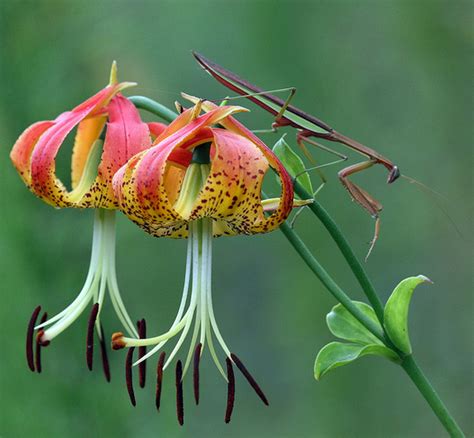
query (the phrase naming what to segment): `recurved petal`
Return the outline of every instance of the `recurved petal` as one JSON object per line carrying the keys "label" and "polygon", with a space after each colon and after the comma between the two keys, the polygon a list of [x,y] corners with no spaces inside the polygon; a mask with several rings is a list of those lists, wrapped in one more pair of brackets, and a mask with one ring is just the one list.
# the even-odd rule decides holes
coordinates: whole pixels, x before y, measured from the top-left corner
{"label": "recurved petal", "polygon": [[30,162],[31,154],[40,137],[44,134],[44,132],[54,124],[54,121],[42,121],[33,124],[22,133],[15,143],[10,154],[10,157],[16,169],[27,186],[31,185],[31,173]]}

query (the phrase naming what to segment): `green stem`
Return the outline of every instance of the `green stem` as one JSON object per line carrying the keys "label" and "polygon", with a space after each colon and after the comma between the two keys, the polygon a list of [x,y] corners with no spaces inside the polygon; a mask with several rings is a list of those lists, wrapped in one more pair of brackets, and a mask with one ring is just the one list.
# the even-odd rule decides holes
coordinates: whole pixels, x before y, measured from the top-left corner
{"label": "green stem", "polygon": [[355,306],[353,302],[336,283],[313,255],[295,231],[291,229],[289,225],[284,222],[280,227],[280,229],[307,265],[320,280],[334,297],[362,324],[376,336],[384,342],[386,341],[383,331],[377,325]]}
{"label": "green stem", "polygon": [[[355,254],[347,240],[336,223],[324,208],[315,200],[308,206],[323,224],[341,251],[342,254],[346,260],[362,288],[366,296],[373,308],[380,322],[383,327],[383,305],[376,292],[374,287],[371,282],[361,263]],[[311,199],[312,195],[305,190],[297,181],[294,181],[294,190],[301,199]]]}
{"label": "green stem", "polygon": [[178,115],[174,112],[168,108],[161,104],[153,100],[143,96],[132,96],[127,98],[138,108],[145,110],[151,113],[156,115],[162,119],[168,122],[172,122]]}
{"label": "green stem", "polygon": [[401,365],[430,406],[451,437],[456,438],[464,438],[465,436],[463,432],[450,413],[416,362],[412,355],[410,355],[405,357]]}

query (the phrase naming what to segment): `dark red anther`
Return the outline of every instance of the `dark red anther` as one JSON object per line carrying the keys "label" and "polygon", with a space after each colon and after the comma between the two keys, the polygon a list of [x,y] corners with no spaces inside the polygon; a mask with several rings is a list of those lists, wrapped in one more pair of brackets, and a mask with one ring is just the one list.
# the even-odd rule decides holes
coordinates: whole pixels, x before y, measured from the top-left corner
{"label": "dark red anther", "polygon": [[193,380],[194,394],[196,405],[200,404],[199,403],[200,390],[199,371],[200,360],[202,348],[202,344],[200,342],[196,347],[194,354],[194,359]]}
{"label": "dark red anther", "polygon": [[94,336],[94,327],[98,313],[99,309],[99,304],[95,303],[92,307],[88,323],[86,342],[86,360],[88,369],[92,371],[93,367],[93,358]]}
{"label": "dark red anther", "polygon": [[227,399],[227,403],[225,417],[225,422],[228,423],[230,422],[234,406],[235,394],[235,378],[231,359],[227,357],[226,360],[227,370],[228,386]]}
{"label": "dark red anther", "polygon": [[[139,376],[139,384],[141,388],[145,388],[146,376],[146,359],[138,364]],[[140,339],[146,338],[146,323],[145,319],[140,319],[142,320],[137,321],[138,334]],[[147,350],[147,346],[139,346],[138,349],[138,359],[140,359],[146,354]]]}
{"label": "dark red anther", "polygon": [[183,396],[182,373],[182,364],[180,360],[178,360],[176,366],[176,399],[177,417],[178,421],[181,426],[184,424],[184,407]]}
{"label": "dark red anther", "polygon": [[104,375],[106,379],[107,382],[110,382],[111,378],[109,362],[108,357],[107,348],[105,340],[105,336],[103,327],[101,324],[100,329],[100,338],[99,336],[100,343],[102,362]]}
{"label": "dark red anther", "polygon": [[[41,359],[41,352],[42,344],[40,340],[41,337],[44,332],[43,330],[40,330],[37,335],[36,338],[35,362],[36,367],[36,371],[40,374],[42,370]],[[40,324],[44,323],[47,319],[47,312],[45,312],[40,320]]]}
{"label": "dark red anther", "polygon": [[125,373],[127,389],[130,399],[132,405],[136,407],[136,402],[133,385],[132,372],[133,358],[133,354],[135,347],[130,347],[127,353],[125,364]]}
{"label": "dark red anther", "polygon": [[163,373],[163,369],[165,358],[166,353],[165,352],[161,352],[158,362],[157,367],[157,374],[156,393],[155,402],[157,410],[159,411],[160,407],[161,395],[162,389]]}
{"label": "dark red anther", "polygon": [[270,405],[265,395],[255,380],[249,372],[241,361],[235,354],[231,353],[231,358],[241,372],[247,380],[250,385],[265,405]]}
{"label": "dark red anther", "polygon": [[34,310],[28,324],[26,339],[26,356],[28,365],[31,371],[35,371],[34,355],[33,350],[33,341],[34,329],[38,315],[41,309],[41,306],[37,306]]}

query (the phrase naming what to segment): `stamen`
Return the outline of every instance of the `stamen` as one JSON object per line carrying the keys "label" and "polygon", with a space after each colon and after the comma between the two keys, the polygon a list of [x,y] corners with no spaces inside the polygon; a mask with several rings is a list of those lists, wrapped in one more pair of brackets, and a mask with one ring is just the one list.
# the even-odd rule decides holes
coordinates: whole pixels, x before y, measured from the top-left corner
{"label": "stamen", "polygon": [[41,309],[41,306],[37,306],[34,310],[28,324],[26,339],[26,356],[28,365],[31,371],[34,372],[35,368],[33,348],[33,339],[34,329],[38,315]]}
{"label": "stamen", "polygon": [[184,424],[184,406],[183,397],[182,374],[182,364],[180,360],[178,360],[176,366],[176,401],[177,415],[178,421],[181,426]]}
{"label": "stamen", "polygon": [[160,407],[161,395],[162,388],[163,372],[163,367],[166,353],[162,351],[159,357],[157,368],[157,382],[156,389],[155,404],[158,411],[159,411]]}
{"label": "stamen", "polygon": [[[36,371],[40,374],[42,370],[41,361],[41,348],[42,346],[40,341],[37,335],[36,339],[36,343],[35,358]],[[47,319],[47,312],[45,312],[42,317],[40,321],[40,323],[44,323]]]}
{"label": "stamen", "polygon": [[235,378],[231,359],[226,358],[227,370],[228,387],[227,398],[227,404],[225,416],[225,422],[229,424],[233,410],[235,397]]}
{"label": "stamen", "polygon": [[105,336],[103,327],[101,324],[100,329],[100,335],[99,339],[100,341],[101,353],[103,369],[104,374],[107,382],[110,382],[111,378],[110,369],[107,351],[107,347],[105,341]]}
{"label": "stamen", "polygon": [[132,405],[136,407],[136,401],[134,392],[132,374],[132,370],[133,354],[135,347],[130,347],[127,353],[125,364],[125,373],[127,389],[130,399]]}
{"label": "stamen", "polygon": [[[139,384],[141,388],[145,388],[146,376],[146,360],[144,360],[139,363],[138,367],[139,371]],[[137,326],[138,330],[139,338],[143,339],[146,338],[146,322],[144,318],[137,322]],[[146,346],[140,346],[138,349],[138,359],[140,360],[146,354],[147,350]]]}
{"label": "stamen", "polygon": [[194,394],[196,405],[200,404],[199,403],[200,390],[199,379],[199,369],[202,346],[202,343],[199,343],[196,347],[194,355],[194,367],[193,378],[194,390]]}
{"label": "stamen", "polygon": [[236,365],[247,380],[250,385],[265,405],[270,405],[265,395],[255,380],[251,375],[239,358],[233,353],[231,353],[231,359]]}
{"label": "stamen", "polygon": [[87,365],[89,370],[92,371],[93,365],[93,358],[94,336],[94,326],[97,316],[99,309],[99,304],[95,303],[92,307],[88,323],[86,343],[86,359]]}

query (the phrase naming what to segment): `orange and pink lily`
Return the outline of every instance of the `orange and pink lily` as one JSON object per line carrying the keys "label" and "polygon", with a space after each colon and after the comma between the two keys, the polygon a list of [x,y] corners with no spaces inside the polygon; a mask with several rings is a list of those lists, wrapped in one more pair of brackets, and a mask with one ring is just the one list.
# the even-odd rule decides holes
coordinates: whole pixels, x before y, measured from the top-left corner
{"label": "orange and pink lily", "polygon": [[[115,211],[119,206],[112,187],[112,179],[117,170],[133,156],[151,146],[152,138],[164,130],[165,126],[157,123],[148,125],[141,120],[138,111],[130,101],[121,95],[121,91],[136,84],[128,82],[117,82],[117,64],[113,63],[109,85],[70,111],[62,113],[54,120],[36,122],[22,133],[14,145],[11,156],[14,166],[29,189],[45,202],[57,208],[94,208],[95,213],[91,261],[85,283],[74,301],[62,311],[48,320],[44,314],[40,324],[35,325],[40,311],[39,305],[35,310],[29,324],[27,338],[27,360],[32,371],[41,371],[39,348],[46,345],[75,321],[90,303],[94,303],[89,321],[87,340],[87,365],[92,369],[92,357],[94,324],[98,332],[106,377],[110,378],[103,333],[99,318],[107,288],[118,317],[129,334],[133,336],[139,336],[126,310],[118,288],[115,266]],[[76,131],[71,160],[71,191],[56,175],[56,157],[66,138],[76,127]],[[36,364],[33,355],[34,329],[38,330],[36,339],[37,343]]]}
{"label": "orange and pink lily", "polygon": [[[128,217],[146,231],[157,237],[188,238],[186,272],[181,302],[174,321],[165,333],[149,338],[126,337],[122,332],[113,333],[112,344],[114,349],[130,347],[127,363],[131,367],[134,347],[155,346],[134,364],[139,364],[163,348],[170,339],[178,337],[176,344],[165,362],[165,352],[161,353],[158,363],[157,404],[159,408],[163,372],[170,364],[191,332],[190,344],[184,364],[178,359],[176,366],[178,421],[182,424],[184,420],[182,381],[192,361],[193,365],[195,402],[199,403],[199,362],[206,344],[218,369],[228,383],[228,399],[225,417],[226,422],[230,421],[235,391],[233,365],[238,367],[264,403],[268,404],[267,398],[241,361],[228,347],[221,334],[214,314],[212,295],[212,238],[224,235],[253,234],[270,232],[275,229],[288,217],[293,205],[293,189],[291,179],[282,164],[267,146],[232,116],[247,109],[236,106],[218,106],[186,95],[195,104],[180,114],[156,139],[152,147],[134,156],[114,175],[113,184],[120,208]],[[262,200],[261,190],[264,176],[271,167],[281,182],[281,197],[268,202]],[[223,369],[214,345],[214,339],[219,344],[225,357],[226,373]],[[128,386],[133,404],[135,400],[129,371]]]}

